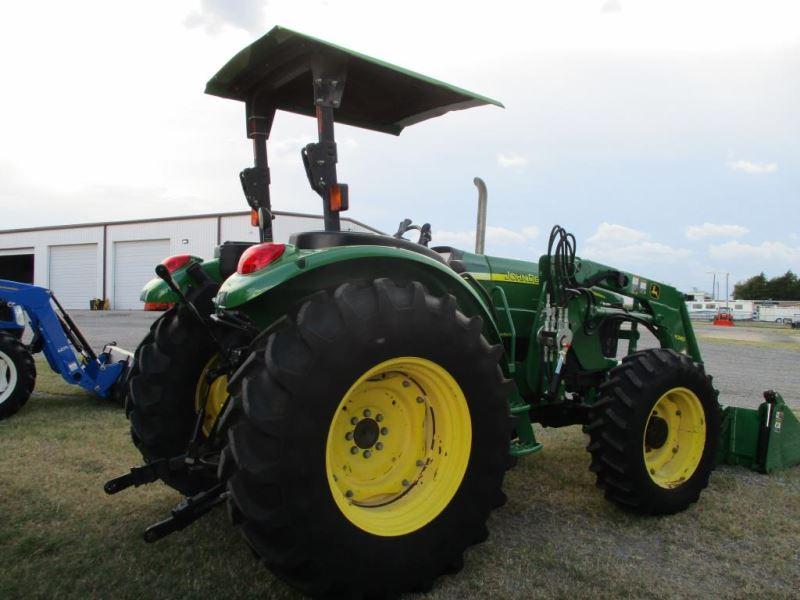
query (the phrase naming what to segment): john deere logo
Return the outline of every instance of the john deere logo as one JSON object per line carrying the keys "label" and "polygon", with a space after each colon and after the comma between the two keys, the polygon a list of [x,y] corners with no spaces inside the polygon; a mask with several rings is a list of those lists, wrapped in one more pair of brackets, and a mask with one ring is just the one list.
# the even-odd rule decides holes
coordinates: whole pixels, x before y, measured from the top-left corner
{"label": "john deere logo", "polygon": [[652,283],[651,283],[649,291],[651,297],[655,299],[659,299],[660,295],[660,288],[658,284]]}
{"label": "john deere logo", "polygon": [[525,283],[529,284],[538,285],[539,283],[539,277],[540,276],[526,273],[517,273],[508,271],[505,276],[506,281],[520,283]]}

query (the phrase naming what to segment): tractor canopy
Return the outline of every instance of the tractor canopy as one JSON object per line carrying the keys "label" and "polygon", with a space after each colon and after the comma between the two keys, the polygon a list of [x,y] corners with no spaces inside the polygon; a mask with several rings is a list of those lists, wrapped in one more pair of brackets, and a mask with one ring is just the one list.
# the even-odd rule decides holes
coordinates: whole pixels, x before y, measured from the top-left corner
{"label": "tractor canopy", "polygon": [[282,110],[315,117],[317,105],[312,88],[312,77],[321,70],[338,75],[346,85],[346,92],[335,103],[335,121],[371,130],[398,135],[405,127],[452,111],[489,104],[504,107],[500,102],[436,80],[324,41],[278,26],[235,55],[206,85],[205,93],[246,102],[248,115],[264,114],[268,110]]}

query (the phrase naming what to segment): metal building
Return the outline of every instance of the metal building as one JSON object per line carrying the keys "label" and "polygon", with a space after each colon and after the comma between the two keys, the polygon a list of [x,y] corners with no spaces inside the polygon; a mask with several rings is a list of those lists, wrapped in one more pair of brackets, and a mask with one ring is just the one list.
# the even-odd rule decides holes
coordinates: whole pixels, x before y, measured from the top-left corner
{"label": "metal building", "polygon": [[[213,257],[214,249],[220,242],[230,240],[258,242],[258,230],[250,225],[250,212],[230,212],[202,215],[21,229],[0,231],[0,278],[30,283],[51,288],[65,308],[88,308],[92,298],[108,298],[113,309],[142,309],[139,297],[142,286],[153,277],[154,266],[169,255],[187,253],[205,258]],[[275,241],[286,242],[293,232],[324,229],[321,216],[276,211],[273,227]],[[342,218],[341,230],[379,232],[369,226],[349,218]]]}

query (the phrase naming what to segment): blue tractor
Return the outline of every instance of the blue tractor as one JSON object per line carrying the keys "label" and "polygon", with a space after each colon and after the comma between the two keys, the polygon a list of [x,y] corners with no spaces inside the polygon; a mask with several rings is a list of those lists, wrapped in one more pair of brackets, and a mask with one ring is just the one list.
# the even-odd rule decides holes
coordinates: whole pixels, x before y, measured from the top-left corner
{"label": "blue tractor", "polygon": [[[99,397],[116,399],[126,375],[133,354],[112,344],[106,345],[99,355],[95,353],[80,330],[49,289],[12,281],[0,280],[0,419],[8,418],[25,405],[34,389],[37,369],[32,355],[41,352],[54,372],[58,372],[67,383],[78,385]],[[34,334],[29,343],[23,343],[22,336],[27,325]]]}

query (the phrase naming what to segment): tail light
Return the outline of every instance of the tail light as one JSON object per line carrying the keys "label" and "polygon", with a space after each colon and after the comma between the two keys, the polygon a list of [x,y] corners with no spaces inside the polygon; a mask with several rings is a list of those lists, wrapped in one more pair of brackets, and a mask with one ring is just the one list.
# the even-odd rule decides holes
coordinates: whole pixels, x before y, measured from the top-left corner
{"label": "tail light", "polygon": [[255,245],[248,248],[240,257],[237,267],[237,273],[242,274],[249,274],[264,268],[282,256],[285,250],[285,245],[268,242]]}
{"label": "tail light", "polygon": [[168,271],[172,273],[185,266],[186,266],[192,257],[188,254],[180,254],[178,255],[171,256],[163,260],[161,264],[167,267]]}

